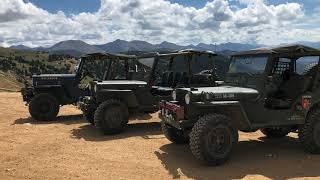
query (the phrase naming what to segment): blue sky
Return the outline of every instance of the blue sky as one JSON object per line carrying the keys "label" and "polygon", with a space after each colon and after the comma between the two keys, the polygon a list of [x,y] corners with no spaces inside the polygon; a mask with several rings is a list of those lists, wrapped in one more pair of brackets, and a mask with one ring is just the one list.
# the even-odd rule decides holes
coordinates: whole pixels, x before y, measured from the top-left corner
{"label": "blue sky", "polygon": [[96,12],[100,7],[100,0],[31,0],[29,1],[40,7],[53,13],[57,12],[58,11],[62,11],[67,13],[71,13],[90,12]]}
{"label": "blue sky", "polygon": [[[31,2],[40,7],[49,11],[53,13],[59,11],[63,11],[66,13],[70,13],[91,12],[95,12],[99,9],[100,5],[100,0],[28,0]],[[320,2],[319,0],[268,0],[267,3],[276,5],[286,3],[290,3],[294,2],[298,3],[302,3],[305,9],[308,14],[314,11],[314,9]],[[173,3],[178,3],[185,6],[191,7],[202,8],[209,1],[205,0],[168,0]],[[229,0],[229,3],[236,6],[241,7],[241,6],[237,0]]]}
{"label": "blue sky", "polygon": [[103,44],[118,39],[129,40],[143,40],[152,43],[159,43],[167,41],[183,45],[203,43],[224,43],[228,42],[245,43],[253,43],[269,45],[275,45],[285,43],[292,43],[300,41],[307,41],[320,42],[320,0],[213,0],[209,1],[201,0],[1,0],[0,11],[0,46],[6,46],[23,44],[29,46],[49,46],[60,41],[73,39],[82,40],[91,44]]}

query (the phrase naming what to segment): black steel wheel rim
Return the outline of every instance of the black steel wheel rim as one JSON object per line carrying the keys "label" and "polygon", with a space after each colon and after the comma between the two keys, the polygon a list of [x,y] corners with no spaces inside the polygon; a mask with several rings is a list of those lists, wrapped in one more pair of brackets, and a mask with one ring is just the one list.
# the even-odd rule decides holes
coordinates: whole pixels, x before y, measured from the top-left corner
{"label": "black steel wheel rim", "polygon": [[45,114],[50,112],[52,108],[52,106],[50,102],[48,101],[42,100],[44,101],[40,101],[38,104],[38,108],[40,112],[40,113]]}
{"label": "black steel wheel rim", "polygon": [[226,127],[216,127],[209,132],[206,138],[206,144],[209,154],[214,157],[222,157],[226,155],[230,150],[230,148],[232,145],[232,136],[230,130]]}

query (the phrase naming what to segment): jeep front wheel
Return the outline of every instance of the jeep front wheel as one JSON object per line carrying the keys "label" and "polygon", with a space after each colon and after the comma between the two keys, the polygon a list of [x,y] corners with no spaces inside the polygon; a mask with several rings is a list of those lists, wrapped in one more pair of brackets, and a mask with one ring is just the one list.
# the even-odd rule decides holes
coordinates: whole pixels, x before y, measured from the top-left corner
{"label": "jeep front wheel", "polygon": [[102,103],[101,103],[95,112],[94,117],[94,125],[99,128],[106,134],[114,134],[119,133],[123,131],[128,121],[129,116],[128,109],[125,104],[118,100],[108,100]]}
{"label": "jeep front wheel", "polygon": [[189,140],[189,138],[185,135],[183,131],[170,126],[166,124],[162,121],[161,124],[162,131],[167,139],[174,143],[179,144],[184,144],[188,142]]}
{"label": "jeep front wheel", "polygon": [[229,158],[234,147],[238,141],[238,132],[236,128],[232,124],[229,118],[223,115],[215,114],[209,114],[200,118],[193,128],[190,134],[190,146],[192,154],[199,160],[204,163],[210,165],[219,165],[225,162]]}
{"label": "jeep front wheel", "polygon": [[313,109],[315,110],[311,110],[307,117],[305,124],[299,129],[299,139],[303,146],[306,151],[313,154],[320,154],[320,109]]}
{"label": "jeep front wheel", "polygon": [[53,96],[49,94],[45,93],[41,94],[39,94],[32,98],[32,99],[29,104],[29,112],[32,117],[33,118],[38,121],[47,121],[54,120],[57,116],[59,112],[59,104],[56,98]]}
{"label": "jeep front wheel", "polygon": [[291,131],[291,129],[286,127],[276,127],[272,128],[264,128],[260,130],[266,137],[271,138],[281,138],[288,135]]}

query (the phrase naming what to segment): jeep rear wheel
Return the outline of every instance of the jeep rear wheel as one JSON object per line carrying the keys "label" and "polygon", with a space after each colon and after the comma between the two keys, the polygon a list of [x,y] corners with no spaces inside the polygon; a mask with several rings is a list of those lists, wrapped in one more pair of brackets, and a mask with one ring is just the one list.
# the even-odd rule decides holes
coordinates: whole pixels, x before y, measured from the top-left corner
{"label": "jeep rear wheel", "polygon": [[33,118],[38,121],[47,121],[54,120],[57,116],[59,112],[59,104],[56,98],[53,96],[49,94],[43,93],[44,94],[39,94],[32,98],[32,99],[29,104],[29,112],[32,117]]}
{"label": "jeep rear wheel", "polygon": [[161,124],[162,131],[167,139],[174,143],[179,144],[184,144],[188,142],[189,140],[190,139],[186,136],[185,135],[183,131],[170,126],[166,124],[162,121]]}
{"label": "jeep rear wheel", "polygon": [[271,138],[281,138],[288,135],[291,131],[291,129],[286,127],[276,127],[272,128],[264,128],[260,130],[266,137]]}
{"label": "jeep rear wheel", "polygon": [[199,160],[204,163],[210,165],[219,165],[223,163],[228,160],[234,147],[238,141],[238,132],[236,128],[232,124],[229,118],[223,115],[215,114],[210,114],[202,117],[198,121],[194,126],[190,135],[190,146],[192,154]]}
{"label": "jeep rear wheel", "polygon": [[95,126],[99,128],[106,134],[114,134],[119,133],[123,131],[128,121],[129,115],[128,109],[127,108],[125,104],[118,100],[108,100],[99,105],[99,106],[95,112],[94,117],[94,122]]}
{"label": "jeep rear wheel", "polygon": [[303,127],[302,126],[299,130],[299,139],[303,146],[306,151],[313,154],[320,154],[320,109],[313,109],[315,110],[311,110],[307,117],[306,122]]}

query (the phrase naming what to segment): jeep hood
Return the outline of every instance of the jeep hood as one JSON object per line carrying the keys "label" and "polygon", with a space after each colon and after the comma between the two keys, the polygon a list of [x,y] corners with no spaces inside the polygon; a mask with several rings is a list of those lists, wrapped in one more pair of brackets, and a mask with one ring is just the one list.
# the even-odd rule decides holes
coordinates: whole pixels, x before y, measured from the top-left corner
{"label": "jeep hood", "polygon": [[[219,86],[217,87],[204,87],[196,88],[196,91],[192,91],[193,94],[196,94],[204,92],[211,93],[237,93],[254,94],[258,94],[258,91],[254,89],[250,88],[237,87],[231,86]],[[185,88],[185,89],[189,89],[190,90],[189,88]]]}
{"label": "jeep hood", "polygon": [[66,78],[73,78],[77,75],[75,74],[42,74],[38,75],[34,75],[31,77],[36,78],[63,78],[61,77]]}
{"label": "jeep hood", "polygon": [[76,74],[43,74],[39,75],[36,75],[32,76],[33,87],[34,86],[59,86],[69,84],[73,84],[76,78]]}
{"label": "jeep hood", "polygon": [[[254,99],[258,97],[259,96],[259,92],[257,90],[250,88],[239,87],[231,86],[219,86],[217,87],[201,87],[191,91],[193,95],[200,95],[204,93],[208,93],[212,99],[213,100],[231,100],[250,99]],[[185,90],[190,91],[190,89],[188,88],[182,88]]]}
{"label": "jeep hood", "polygon": [[116,90],[130,90],[140,88],[145,88],[147,85],[147,83],[143,81],[129,80],[111,80],[107,81],[97,81],[93,82],[94,85],[95,83],[99,90],[111,90],[109,89]]}
{"label": "jeep hood", "polygon": [[94,82],[98,85],[147,85],[147,83],[143,81],[129,80],[111,80],[107,81],[96,81]]}

